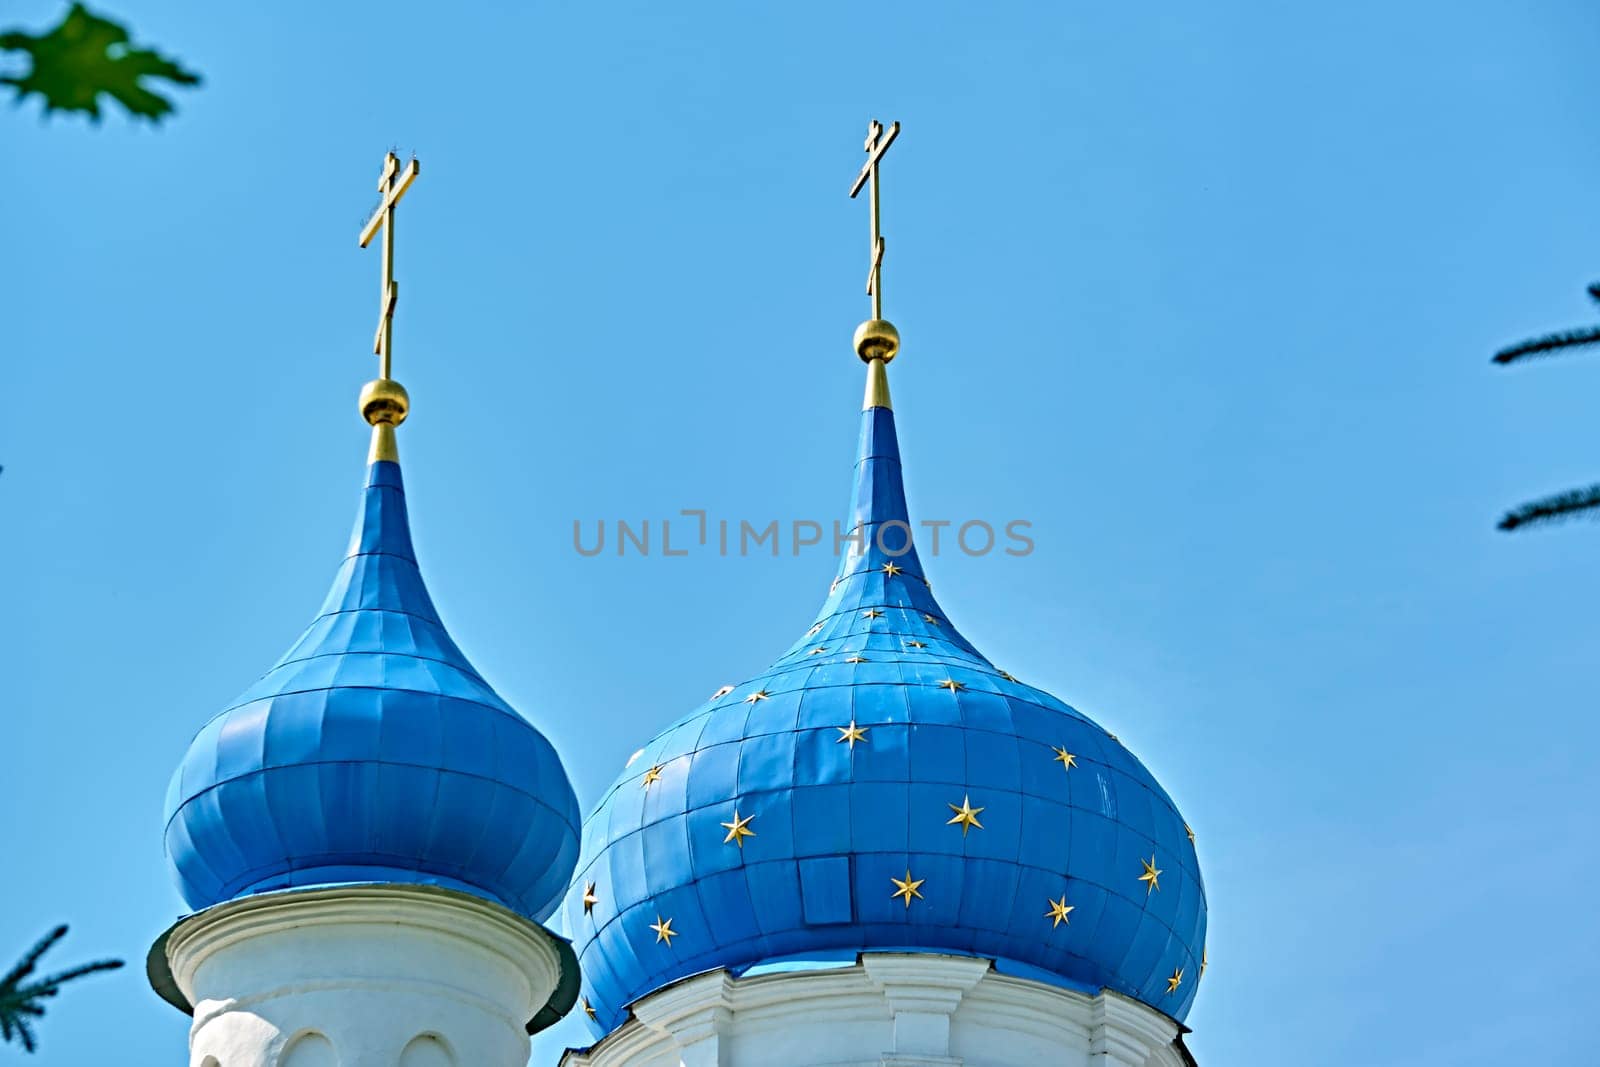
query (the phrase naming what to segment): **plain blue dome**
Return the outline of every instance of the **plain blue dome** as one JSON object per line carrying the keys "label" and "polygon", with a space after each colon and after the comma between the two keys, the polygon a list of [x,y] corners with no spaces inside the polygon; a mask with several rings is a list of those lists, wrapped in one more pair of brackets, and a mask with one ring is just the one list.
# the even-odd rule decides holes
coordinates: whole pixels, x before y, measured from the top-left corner
{"label": "plain blue dome", "polygon": [[[1206,905],[1196,854],[1184,820],[1150,772],[1116,739],[1076,709],[998,669],[954,629],[933,597],[910,539],[893,413],[871,406],[863,414],[851,521],[866,547],[845,557],[815,624],[767,671],[718,695],[647,744],[606,794],[585,825],[583,857],[565,906],[565,927],[579,951],[585,997],[602,1034],[624,1021],[629,1003],[681,977],[723,966],[736,973],[779,961],[850,960],[861,950],[916,950],[994,957],[1000,970],[1085,991],[1116,990],[1181,1021],[1188,1012],[1203,966]],[[971,805],[980,828],[950,823],[957,806]],[[895,892],[897,880],[918,882],[909,906]],[[748,819],[741,847],[728,841],[730,824]],[[1050,901],[1073,908],[1061,924],[1048,917]],[[1141,879],[1147,860],[1160,870],[1157,890]],[[845,733],[852,722],[865,733],[852,745]],[[664,941],[657,928],[665,919],[675,935]]]}
{"label": "plain blue dome", "polygon": [[277,665],[197,734],[171,781],[166,802],[166,852],[184,898],[195,910],[245,895],[296,886],[373,882],[438,884],[485,896],[539,922],[555,910],[577,858],[579,808],[565,772],[550,743],[488,687],[447,634],[426,591],[412,548],[400,468],[394,461],[371,463],[351,546],[319,615]]}

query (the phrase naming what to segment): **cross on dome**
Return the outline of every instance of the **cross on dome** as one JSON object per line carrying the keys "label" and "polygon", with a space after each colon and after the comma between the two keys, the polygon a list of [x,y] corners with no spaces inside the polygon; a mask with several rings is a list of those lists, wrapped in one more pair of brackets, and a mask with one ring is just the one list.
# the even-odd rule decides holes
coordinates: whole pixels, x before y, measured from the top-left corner
{"label": "cross on dome", "polygon": [[372,350],[379,356],[379,376],[363,388],[359,403],[363,418],[374,427],[369,460],[398,462],[398,452],[394,431],[407,417],[409,410],[408,392],[391,377],[392,330],[398,287],[393,275],[395,222],[395,210],[419,174],[420,164],[414,157],[402,173],[395,153],[388,152],[377,187],[381,194],[380,203],[359,234],[359,246],[365,248],[379,231],[383,234],[381,265],[380,316]]}
{"label": "cross on dome", "polygon": [[864,148],[868,156],[849,191],[853,200],[866,185],[869,189],[870,219],[870,263],[866,291],[871,298],[872,318],[882,319],[881,270],[885,246],[880,227],[880,163],[890,146],[899,134],[900,126],[897,120],[886,130],[875,118],[870,122]]}
{"label": "cross on dome", "polygon": [[359,235],[359,247],[366,248],[378,231],[383,233],[381,265],[380,320],[374,337],[373,352],[380,357],[379,378],[391,378],[391,352],[393,315],[399,289],[393,275],[394,259],[395,214],[399,204],[420,173],[420,162],[413,157],[402,173],[398,158],[393,151],[387,153],[377,187],[381,194],[380,202]]}

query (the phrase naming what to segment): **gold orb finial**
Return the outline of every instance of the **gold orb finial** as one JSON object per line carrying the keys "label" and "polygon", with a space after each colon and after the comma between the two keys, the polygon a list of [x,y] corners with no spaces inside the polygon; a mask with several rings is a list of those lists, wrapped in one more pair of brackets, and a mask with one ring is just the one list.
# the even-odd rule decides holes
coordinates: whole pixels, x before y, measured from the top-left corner
{"label": "gold orb finial", "polygon": [[894,359],[900,347],[900,337],[896,328],[888,321],[879,317],[862,322],[856,329],[853,340],[854,348],[863,362],[882,361],[885,365]]}
{"label": "gold orb finial", "polygon": [[409,412],[409,397],[406,390],[397,382],[388,378],[380,378],[367,383],[361,391],[359,405],[362,416],[372,426],[397,426],[404,422]]}

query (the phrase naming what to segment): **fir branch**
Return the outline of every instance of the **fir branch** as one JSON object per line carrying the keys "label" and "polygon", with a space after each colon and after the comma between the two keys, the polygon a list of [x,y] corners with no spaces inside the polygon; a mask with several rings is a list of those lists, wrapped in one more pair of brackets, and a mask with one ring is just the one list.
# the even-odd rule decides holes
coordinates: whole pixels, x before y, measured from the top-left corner
{"label": "fir branch", "polygon": [[[1549,354],[1561,350],[1600,343],[1600,326],[1554,333],[1506,347],[1494,355],[1492,362],[1506,364],[1529,356]],[[1591,294],[1600,301],[1600,285],[1590,287]]]}
{"label": "fir branch", "polygon": [[124,965],[122,960],[104,960],[78,966],[28,982],[43,954],[66,935],[68,927],[62,924],[40,939],[0,981],[0,1042],[20,1041],[24,1050],[31,1053],[36,1050],[37,1040],[30,1021],[43,1017],[44,1007],[38,1001],[57,995],[62,984],[93,973],[118,969]]}
{"label": "fir branch", "polygon": [[22,979],[32,972],[40,957],[67,933],[68,927],[62,924],[39,940],[19,962],[0,981],[0,990],[9,990],[15,987]]}
{"label": "fir branch", "polygon": [[[1586,489],[1569,491],[1526,504],[1504,515],[1498,524],[1499,529],[1509,531],[1528,525],[1543,524],[1562,521],[1600,508],[1600,483]],[[1588,517],[1600,518],[1600,511]]]}

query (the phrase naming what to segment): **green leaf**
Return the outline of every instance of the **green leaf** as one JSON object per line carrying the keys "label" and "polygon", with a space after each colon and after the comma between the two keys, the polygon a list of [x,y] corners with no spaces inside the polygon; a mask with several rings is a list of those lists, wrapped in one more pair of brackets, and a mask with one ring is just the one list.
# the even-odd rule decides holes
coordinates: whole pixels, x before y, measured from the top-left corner
{"label": "green leaf", "polygon": [[157,122],[174,108],[168,99],[146,86],[145,79],[162,80],[178,85],[197,85],[200,77],[153,50],[130,47],[128,30],[119,23],[100,17],[75,2],[57,27],[38,36],[16,31],[0,34],[0,50],[25,53],[31,58],[31,68],[24,75],[0,77],[0,84],[15,87],[18,103],[35,93],[43,98],[45,114],[58,111],[87,113],[94,122],[100,120],[100,97],[105,94],[120,103],[131,115]]}

